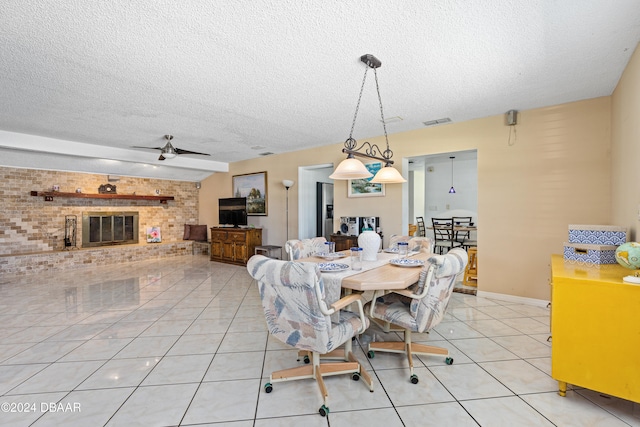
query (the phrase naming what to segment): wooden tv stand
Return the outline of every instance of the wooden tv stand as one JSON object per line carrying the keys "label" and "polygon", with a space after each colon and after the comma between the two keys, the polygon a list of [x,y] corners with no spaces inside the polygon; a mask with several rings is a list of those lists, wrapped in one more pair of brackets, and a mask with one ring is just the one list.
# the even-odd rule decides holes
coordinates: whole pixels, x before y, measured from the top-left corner
{"label": "wooden tv stand", "polygon": [[262,246],[262,229],[254,228],[211,227],[211,244],[210,257],[211,261],[242,265],[246,265],[247,261],[254,254],[255,246]]}

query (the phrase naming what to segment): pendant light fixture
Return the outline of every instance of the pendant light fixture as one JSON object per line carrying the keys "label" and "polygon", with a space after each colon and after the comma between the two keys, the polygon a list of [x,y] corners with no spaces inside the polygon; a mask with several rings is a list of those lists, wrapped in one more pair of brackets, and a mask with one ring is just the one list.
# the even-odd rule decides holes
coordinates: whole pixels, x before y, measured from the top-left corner
{"label": "pendant light fixture", "polygon": [[450,156],[451,162],[451,188],[450,186],[449,193],[451,194],[455,194],[456,192],[453,183],[453,161],[455,158],[455,156]]}
{"label": "pendant light fixture", "polygon": [[[401,175],[393,166],[394,161],[392,160],[393,152],[390,150],[384,117],[376,69],[381,66],[381,61],[371,54],[362,55],[360,59],[366,66],[364,76],[355,112],[349,137],[344,143],[344,147],[342,152],[347,154],[347,158],[341,162],[329,178],[339,180],[343,180],[369,178],[373,175],[362,162],[355,158],[356,156],[381,161],[384,165],[369,182],[374,183],[383,183],[387,184],[396,183],[403,183],[407,181]],[[375,81],[386,144],[386,150],[382,151],[376,144],[365,142],[357,148],[357,142],[352,136],[363,92],[367,74],[370,67],[374,70]]]}

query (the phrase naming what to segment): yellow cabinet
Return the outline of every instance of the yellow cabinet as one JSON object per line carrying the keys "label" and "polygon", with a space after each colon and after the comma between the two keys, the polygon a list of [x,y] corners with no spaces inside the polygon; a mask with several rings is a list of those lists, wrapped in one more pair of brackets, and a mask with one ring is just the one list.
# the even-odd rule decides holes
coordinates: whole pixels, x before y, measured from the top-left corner
{"label": "yellow cabinet", "polygon": [[634,271],[618,265],[595,265],[565,261],[562,255],[552,255],[552,377],[559,382],[559,394],[565,395],[567,383],[636,402],[640,402],[640,285],[622,282],[624,276],[633,275]]}

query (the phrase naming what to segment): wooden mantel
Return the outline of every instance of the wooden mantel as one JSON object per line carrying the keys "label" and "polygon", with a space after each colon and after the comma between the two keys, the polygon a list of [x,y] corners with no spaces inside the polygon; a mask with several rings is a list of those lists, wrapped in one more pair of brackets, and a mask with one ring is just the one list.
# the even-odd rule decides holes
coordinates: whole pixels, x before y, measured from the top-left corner
{"label": "wooden mantel", "polygon": [[45,201],[53,201],[53,197],[74,198],[108,199],[118,199],[139,200],[160,201],[161,204],[167,204],[167,201],[174,200],[174,196],[154,196],[146,195],[124,194],[98,194],[76,193],[32,191],[30,191],[31,196],[43,196]]}

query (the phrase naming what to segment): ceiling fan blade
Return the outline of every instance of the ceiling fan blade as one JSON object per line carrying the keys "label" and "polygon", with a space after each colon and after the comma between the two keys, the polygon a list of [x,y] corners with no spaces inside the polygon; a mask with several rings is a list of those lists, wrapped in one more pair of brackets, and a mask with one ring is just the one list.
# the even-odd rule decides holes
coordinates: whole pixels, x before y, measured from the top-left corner
{"label": "ceiling fan blade", "polygon": [[136,148],[149,149],[161,150],[164,148],[162,147],[149,147],[135,146],[130,147],[132,148]]}
{"label": "ceiling fan blade", "polygon": [[175,152],[176,150],[177,154],[188,154],[203,155],[210,156],[210,154],[205,153],[195,152],[187,150],[176,148],[175,147]]}

